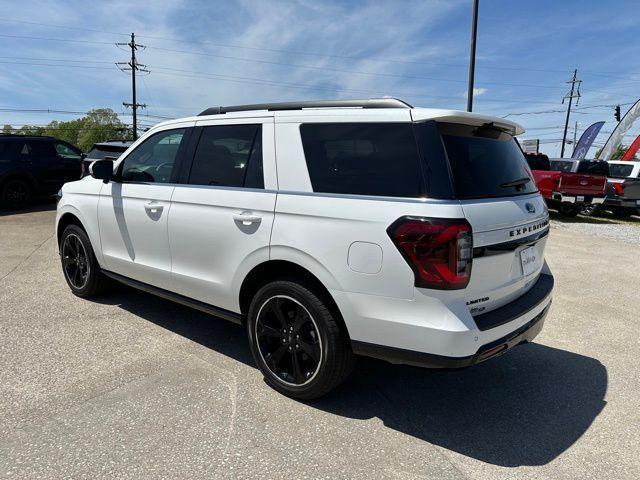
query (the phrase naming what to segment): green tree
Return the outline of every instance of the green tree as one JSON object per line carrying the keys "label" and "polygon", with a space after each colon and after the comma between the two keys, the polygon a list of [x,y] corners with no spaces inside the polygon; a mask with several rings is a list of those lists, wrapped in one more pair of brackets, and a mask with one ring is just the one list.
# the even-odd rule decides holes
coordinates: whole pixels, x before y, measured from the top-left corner
{"label": "green tree", "polygon": [[[129,138],[131,134],[130,129],[121,121],[113,110],[104,108],[90,110],[86,115],[80,118],[68,121],[51,121],[46,127],[26,125],[22,126],[17,133],[27,135],[48,135],[68,142],[77,146],[87,153],[92,147],[94,143],[110,140]],[[13,131],[11,125],[5,125],[3,131],[8,130]]]}
{"label": "green tree", "polygon": [[[611,158],[611,160],[620,160],[628,149],[630,147],[625,145],[621,144],[616,148]],[[602,148],[596,152],[595,158],[599,158],[602,151]],[[638,156],[634,155],[633,159],[636,160]]]}
{"label": "green tree", "polygon": [[121,122],[116,113],[109,109],[96,109],[87,113],[87,115],[81,119],[82,123],[79,125],[76,145],[84,151],[88,151],[94,143],[109,140],[125,138],[128,132],[126,125]]}
{"label": "green tree", "polygon": [[8,124],[6,124],[3,126],[2,133],[5,134],[9,134],[13,133],[13,129],[12,125]]}

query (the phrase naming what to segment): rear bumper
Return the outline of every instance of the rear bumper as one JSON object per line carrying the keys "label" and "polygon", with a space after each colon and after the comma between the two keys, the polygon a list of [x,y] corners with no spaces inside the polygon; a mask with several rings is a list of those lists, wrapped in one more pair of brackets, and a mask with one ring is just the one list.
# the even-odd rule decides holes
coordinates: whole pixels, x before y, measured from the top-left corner
{"label": "rear bumper", "polygon": [[523,326],[507,335],[483,346],[473,355],[462,357],[450,357],[437,355],[356,341],[352,341],[352,348],[355,354],[373,357],[397,364],[403,364],[436,369],[452,369],[468,367],[485,361],[500,355],[517,345],[530,342],[538,335],[542,328],[551,303],[551,301],[541,312]]}
{"label": "rear bumper", "polygon": [[[439,347],[443,344],[450,350],[468,349],[470,344],[476,345],[467,355],[446,355],[396,346],[385,345],[375,342],[355,340],[351,342],[354,353],[377,358],[397,364],[405,364],[431,368],[463,368],[482,362],[504,353],[515,346],[532,341],[541,330],[550,306],[553,286],[553,276],[549,273],[541,273],[536,282],[526,293],[513,301],[495,310],[472,318],[473,325],[466,330],[448,331],[444,328],[437,329],[424,328],[422,333],[415,329],[413,335],[424,335],[426,343],[430,343],[433,351],[437,346],[427,340],[438,339]],[[401,322],[395,327],[401,327]]]}
{"label": "rear bumper", "polygon": [[605,197],[596,197],[585,195],[568,195],[563,193],[557,192],[553,192],[552,196],[552,200],[563,203],[584,204],[601,204],[605,201]]}

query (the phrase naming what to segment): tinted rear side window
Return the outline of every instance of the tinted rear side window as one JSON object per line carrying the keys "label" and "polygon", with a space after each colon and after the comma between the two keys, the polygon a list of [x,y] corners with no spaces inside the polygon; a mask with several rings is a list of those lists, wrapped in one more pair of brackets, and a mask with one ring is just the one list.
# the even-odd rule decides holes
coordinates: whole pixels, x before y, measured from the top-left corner
{"label": "tinted rear side window", "polygon": [[261,125],[223,125],[204,127],[194,157],[188,184],[219,186],[257,188],[264,188],[264,184],[262,168]]}
{"label": "tinted rear side window", "polygon": [[493,128],[441,123],[439,127],[449,162],[457,198],[462,199],[500,197],[534,193],[537,189],[530,170],[522,152],[514,138],[509,134]]}
{"label": "tinted rear side window", "polygon": [[617,164],[609,164],[610,175],[611,177],[622,178],[628,177],[631,175],[633,168],[632,164],[627,165]]}
{"label": "tinted rear side window", "polygon": [[411,123],[321,123],[301,125],[301,136],[312,187],[315,192],[415,198],[424,196],[424,184],[418,151]]}

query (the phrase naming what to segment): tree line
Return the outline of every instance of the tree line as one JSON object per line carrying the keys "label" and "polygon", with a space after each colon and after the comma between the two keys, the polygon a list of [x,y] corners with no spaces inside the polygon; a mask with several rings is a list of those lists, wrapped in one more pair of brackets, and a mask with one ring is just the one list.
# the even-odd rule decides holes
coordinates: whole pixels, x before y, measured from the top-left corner
{"label": "tree line", "polygon": [[31,125],[24,125],[18,129],[9,124],[3,125],[2,134],[17,134],[43,136],[51,136],[68,142],[76,146],[85,152],[89,151],[95,143],[111,140],[131,139],[132,135],[132,129],[120,120],[113,110],[106,108],[98,108],[90,111],[80,118],[68,121],[52,121],[45,126]]}

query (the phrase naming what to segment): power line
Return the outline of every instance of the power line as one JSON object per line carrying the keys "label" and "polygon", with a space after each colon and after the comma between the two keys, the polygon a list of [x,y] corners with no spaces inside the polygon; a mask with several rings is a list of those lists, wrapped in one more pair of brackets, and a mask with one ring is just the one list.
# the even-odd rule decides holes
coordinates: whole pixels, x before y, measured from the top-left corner
{"label": "power line", "polygon": [[[351,89],[339,88],[310,84],[302,84],[274,81],[260,78],[250,77],[234,76],[211,73],[169,68],[165,67],[151,66],[154,70],[155,74],[175,76],[191,78],[208,78],[237,83],[242,83],[266,85],[271,86],[283,86],[304,89],[354,93],[379,96],[390,95],[445,99],[451,99],[459,101],[463,100],[463,97],[425,94],[418,92],[404,92],[390,91],[384,92],[365,89]],[[488,102],[513,104],[514,103],[530,103],[530,100],[523,99],[509,100],[503,100],[484,98],[480,97],[475,100]],[[556,102],[540,101],[536,103],[544,103],[556,105]]]}
{"label": "power line", "polygon": [[81,40],[67,39],[53,38],[33,36],[16,35],[8,34],[0,34],[0,37],[9,38],[24,39],[39,40],[50,41],[67,42],[72,43],[91,44],[108,45],[112,45],[112,42],[102,41]]}

